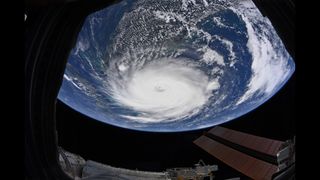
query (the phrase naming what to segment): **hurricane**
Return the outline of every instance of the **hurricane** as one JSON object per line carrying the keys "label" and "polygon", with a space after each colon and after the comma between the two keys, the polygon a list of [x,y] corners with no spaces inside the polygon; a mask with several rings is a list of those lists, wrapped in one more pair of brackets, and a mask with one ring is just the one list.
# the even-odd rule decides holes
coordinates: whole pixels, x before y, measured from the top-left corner
{"label": "hurricane", "polygon": [[196,64],[186,63],[189,61],[182,59],[158,59],[144,66],[140,69],[136,69],[132,65],[133,69],[126,68],[123,64],[119,66],[119,76],[111,77],[108,83],[108,87],[110,87],[110,95],[120,105],[122,105],[141,113],[139,116],[126,116],[124,117],[145,122],[153,122],[170,121],[179,119],[189,117],[195,114],[207,103],[213,91],[219,88],[219,82],[215,79],[209,77],[199,69]]}
{"label": "hurricane", "polygon": [[213,126],[232,120],[257,108],[275,94],[289,79],[294,72],[295,66],[291,57],[288,53],[269,20],[263,16],[251,1],[245,0],[215,0],[211,1],[201,0],[166,0],[162,1],[148,0],[125,0],[91,14],[87,17],[79,34],[77,42],[70,54],[58,98],[74,109],[94,119],[113,125],[136,130],[168,132],[194,130]]}

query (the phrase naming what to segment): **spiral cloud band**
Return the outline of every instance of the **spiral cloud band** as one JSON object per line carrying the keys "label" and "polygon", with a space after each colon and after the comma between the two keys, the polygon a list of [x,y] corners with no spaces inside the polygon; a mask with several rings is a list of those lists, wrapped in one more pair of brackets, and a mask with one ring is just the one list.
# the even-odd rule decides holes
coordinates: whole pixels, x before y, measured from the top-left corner
{"label": "spiral cloud band", "polygon": [[[139,70],[126,69],[120,64],[119,69],[124,76],[121,84],[124,86],[119,86],[118,78],[109,80],[111,91],[111,96],[121,105],[131,108],[140,113],[139,117],[124,116],[131,119],[148,122],[159,122],[165,120],[174,120],[191,116],[199,111],[204,104],[206,104],[212,93],[212,91],[219,88],[219,84],[215,79],[211,80],[200,70],[194,65],[190,64],[186,64],[184,60],[169,60],[160,59],[150,64],[146,65],[141,69]],[[131,70],[132,74],[125,72]]]}

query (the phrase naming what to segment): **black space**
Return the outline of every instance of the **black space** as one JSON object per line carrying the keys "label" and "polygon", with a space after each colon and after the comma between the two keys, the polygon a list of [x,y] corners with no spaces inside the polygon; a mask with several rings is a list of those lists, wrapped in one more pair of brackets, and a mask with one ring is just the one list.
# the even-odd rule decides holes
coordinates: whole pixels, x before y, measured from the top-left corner
{"label": "black space", "polygon": [[[73,110],[61,102],[57,101],[56,114],[59,145],[71,152],[76,153],[85,158],[118,167],[152,171],[162,171],[167,168],[178,167],[191,167],[201,159],[208,164],[217,164],[219,168],[216,178],[220,179],[236,177],[245,177],[236,171],[226,166],[197,146],[192,142],[210,128],[190,132],[170,133],[153,133],[129,130],[111,126],[89,118]],[[253,111],[237,119],[221,125],[233,129],[261,136],[279,140],[286,140],[293,137],[295,134],[295,76],[294,74],[284,87],[280,91],[264,104]]]}

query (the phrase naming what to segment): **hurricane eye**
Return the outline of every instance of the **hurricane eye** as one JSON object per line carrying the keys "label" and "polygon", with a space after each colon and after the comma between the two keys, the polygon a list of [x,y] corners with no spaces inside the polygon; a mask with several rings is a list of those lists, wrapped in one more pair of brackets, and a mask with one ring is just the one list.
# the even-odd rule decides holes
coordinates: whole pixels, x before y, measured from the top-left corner
{"label": "hurricane eye", "polygon": [[169,132],[176,131],[186,131],[209,127],[226,122],[248,113],[262,104],[270,98],[288,81],[295,69],[295,65],[269,20],[263,17],[252,1],[247,0],[241,1],[206,1],[180,0],[174,1],[140,0],[135,1],[124,0],[118,3],[93,13],[87,17],[78,36],[77,42],[70,54],[58,98],[72,108],[88,116],[100,121],[117,126],[136,130]]}

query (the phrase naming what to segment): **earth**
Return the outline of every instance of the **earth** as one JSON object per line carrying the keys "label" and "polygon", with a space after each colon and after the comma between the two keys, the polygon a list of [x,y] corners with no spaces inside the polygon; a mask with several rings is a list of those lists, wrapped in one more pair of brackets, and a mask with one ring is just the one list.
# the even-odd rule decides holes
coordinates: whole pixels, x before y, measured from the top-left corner
{"label": "earth", "polygon": [[288,81],[295,69],[295,65],[269,20],[261,14],[252,1],[246,0],[145,0],[125,0],[93,13],[87,17],[80,32],[75,46],[70,53],[58,99],[77,111],[96,120],[115,126],[136,130],[158,132],[175,132],[201,129],[227,122],[243,115],[255,109],[270,98]]}

